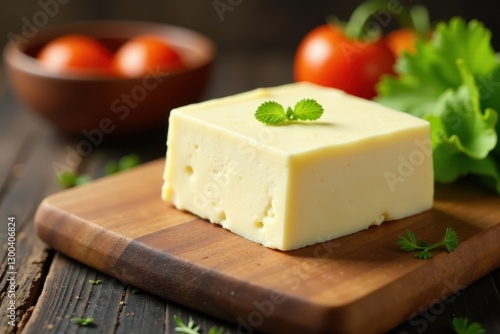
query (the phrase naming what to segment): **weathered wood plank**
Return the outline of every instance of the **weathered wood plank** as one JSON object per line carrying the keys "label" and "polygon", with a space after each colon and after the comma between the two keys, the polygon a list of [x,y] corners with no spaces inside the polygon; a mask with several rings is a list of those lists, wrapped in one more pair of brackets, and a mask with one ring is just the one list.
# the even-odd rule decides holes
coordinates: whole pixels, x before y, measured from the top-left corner
{"label": "weathered wood plank", "polygon": [[131,286],[128,286],[124,292],[124,304],[119,317],[119,322],[116,330],[116,334],[164,333],[165,327],[165,309],[167,304],[164,300],[147,293]]}
{"label": "weathered wood plank", "polygon": [[[38,239],[33,226],[33,218],[36,208],[44,197],[60,188],[55,187],[49,176],[49,171],[39,164],[47,159],[54,158],[53,152],[47,145],[48,137],[39,133],[35,139],[30,142],[32,146],[24,149],[30,152],[19,153],[14,164],[22,167],[22,172],[9,175],[8,180],[4,187],[3,196],[0,206],[1,232],[0,239],[2,239],[0,277],[6,278],[6,275],[15,279],[16,292],[14,298],[8,298],[5,293],[10,285],[4,280],[5,284],[1,287],[0,291],[3,297],[0,302],[1,309],[5,311],[12,301],[15,301],[16,313],[15,323],[19,327],[15,328],[7,324],[11,319],[7,317],[0,317],[0,331],[13,332],[21,328],[29,316],[31,307],[35,304],[45,277],[46,272],[52,256],[52,251]],[[15,217],[15,245],[7,243],[7,217]],[[13,268],[9,267],[7,261],[7,246],[15,246],[15,264]],[[18,273],[14,275],[7,274],[13,270]],[[20,131],[21,137],[24,133]]]}
{"label": "weathered wood plank", "polygon": [[[77,262],[71,260],[60,254],[56,254],[49,270],[43,291],[30,319],[24,328],[23,333],[74,333],[89,332],[112,333],[116,325],[123,291],[121,283]],[[85,318],[94,317],[96,325],[83,328],[70,320],[74,318]],[[100,280],[104,283],[97,285],[90,284],[88,280]]]}

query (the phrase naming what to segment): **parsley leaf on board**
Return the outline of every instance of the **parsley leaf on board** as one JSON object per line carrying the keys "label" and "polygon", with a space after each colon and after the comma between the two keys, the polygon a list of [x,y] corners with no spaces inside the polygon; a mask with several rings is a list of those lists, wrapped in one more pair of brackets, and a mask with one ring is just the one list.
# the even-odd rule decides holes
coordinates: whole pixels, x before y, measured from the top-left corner
{"label": "parsley leaf on board", "polygon": [[443,240],[437,243],[430,245],[423,241],[418,242],[415,233],[410,231],[408,228],[406,231],[406,236],[399,235],[397,242],[401,249],[408,252],[413,251],[420,251],[414,256],[420,259],[428,259],[432,257],[430,251],[441,246],[444,246],[448,252],[452,252],[459,244],[459,239],[456,232],[452,228],[448,227],[445,232]]}
{"label": "parsley leaf on board", "polygon": [[453,326],[454,329],[457,334],[484,334],[485,332],[481,324],[476,322],[469,323],[469,321],[467,318],[459,317],[457,318],[453,318],[452,322]]}
{"label": "parsley leaf on board", "polygon": [[[185,324],[182,319],[178,316],[174,314],[174,320],[177,325],[174,330],[179,333],[188,334],[200,334],[200,326],[195,324],[194,320],[190,317],[188,323],[189,324]],[[225,331],[223,327],[212,326],[209,330],[208,334],[221,334]]]}

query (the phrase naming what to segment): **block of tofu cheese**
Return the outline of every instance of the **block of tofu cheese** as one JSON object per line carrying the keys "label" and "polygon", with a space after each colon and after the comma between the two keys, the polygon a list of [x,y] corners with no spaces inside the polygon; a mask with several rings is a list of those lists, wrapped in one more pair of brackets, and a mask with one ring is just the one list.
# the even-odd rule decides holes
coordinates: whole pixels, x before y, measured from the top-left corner
{"label": "block of tofu cheese", "polygon": [[[263,88],[227,97],[177,108],[170,113],[162,198],[180,210],[185,210],[211,222],[216,223],[242,237],[268,247],[287,251],[355,233],[386,221],[401,219],[432,208],[434,191],[432,154],[429,123],[417,117],[382,106],[375,102],[355,97],[338,90],[307,83],[291,83],[279,87]],[[303,98],[313,98],[325,108],[322,117],[316,121],[289,122],[279,126],[268,126],[256,120],[254,114],[260,104],[271,100],[292,107]]]}

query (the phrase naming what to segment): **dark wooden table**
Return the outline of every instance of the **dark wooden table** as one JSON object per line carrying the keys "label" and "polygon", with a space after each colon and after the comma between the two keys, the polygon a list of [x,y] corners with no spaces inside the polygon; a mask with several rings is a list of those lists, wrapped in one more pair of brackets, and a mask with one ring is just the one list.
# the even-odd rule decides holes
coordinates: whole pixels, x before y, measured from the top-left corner
{"label": "dark wooden table", "polygon": [[[53,162],[62,160],[77,139],[62,136],[49,124],[35,116],[14,98],[3,74],[0,83],[0,237],[2,246],[0,252],[0,333],[174,333],[174,314],[187,321],[191,316],[206,334],[213,325],[224,326],[224,333],[243,333],[236,326],[197,312],[168,300],[164,300],[136,289],[54,251],[38,239],[33,227],[33,219],[36,208],[44,197],[62,189],[55,177]],[[500,333],[500,269],[488,275],[444,300],[436,300],[436,304],[416,314],[395,329],[390,333],[452,333],[451,321],[454,316],[462,316],[481,323],[488,333]],[[222,53],[214,68],[213,79],[203,99],[228,95],[260,86],[273,86],[291,81],[291,54],[287,52],[270,52],[265,55],[257,54]],[[106,175],[105,166],[110,161],[115,161],[125,154],[136,153],[145,162],[163,157],[165,153],[165,132],[155,131],[117,143],[106,139],[79,163],[77,171],[98,178]],[[11,276],[7,261],[8,255],[7,232],[9,217],[15,217],[16,226],[15,263],[15,296],[9,294],[7,281]],[[71,322],[70,318],[87,316],[95,318],[95,326],[81,327]],[[9,325],[8,312],[13,299],[15,303],[15,326]],[[89,284],[89,280],[102,280],[100,285]]]}

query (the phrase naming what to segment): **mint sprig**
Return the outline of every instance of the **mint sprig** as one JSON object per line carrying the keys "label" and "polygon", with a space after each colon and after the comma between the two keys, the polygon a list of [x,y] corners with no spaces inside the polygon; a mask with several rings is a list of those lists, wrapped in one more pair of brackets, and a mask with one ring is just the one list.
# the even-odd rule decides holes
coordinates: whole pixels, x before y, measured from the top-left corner
{"label": "mint sprig", "polygon": [[289,107],[286,109],[279,103],[275,101],[267,101],[262,103],[257,109],[255,113],[255,118],[259,121],[267,125],[279,125],[284,123],[287,121],[298,121],[296,120],[304,121],[309,120],[311,121],[319,119],[323,113],[323,108],[315,99],[303,99],[296,103],[293,109]]}

